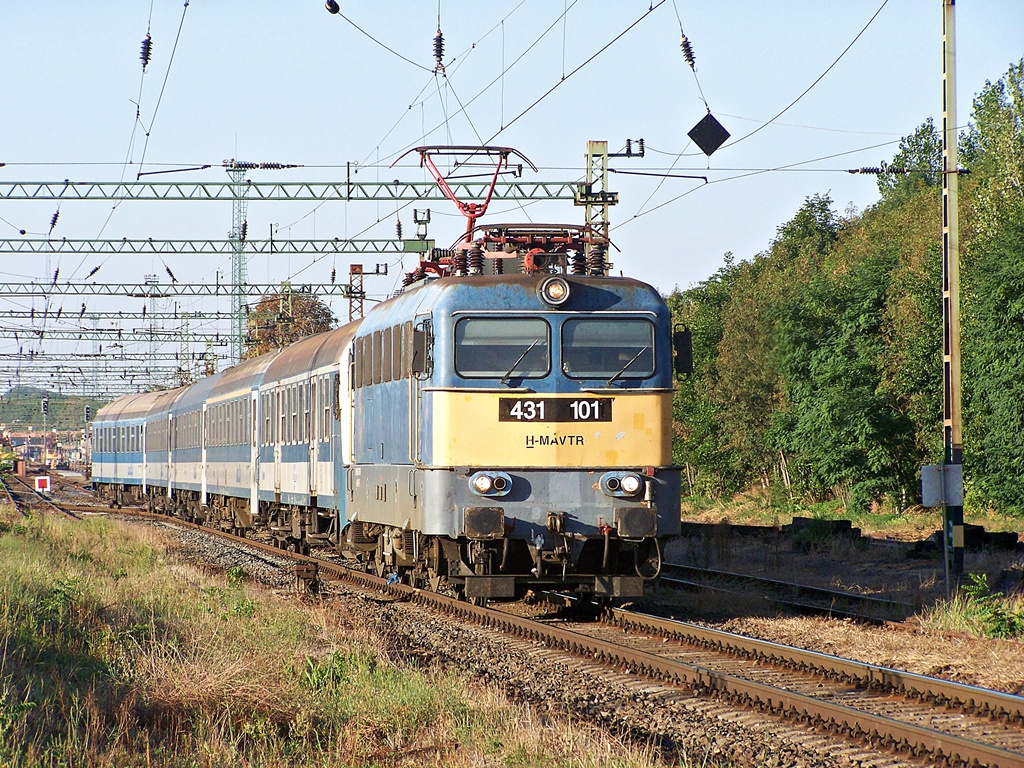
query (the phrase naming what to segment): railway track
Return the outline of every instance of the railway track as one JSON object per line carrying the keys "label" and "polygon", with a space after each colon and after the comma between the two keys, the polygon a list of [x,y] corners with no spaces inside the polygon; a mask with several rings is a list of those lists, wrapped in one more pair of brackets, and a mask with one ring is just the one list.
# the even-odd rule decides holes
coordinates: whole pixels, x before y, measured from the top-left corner
{"label": "railway track", "polygon": [[516,615],[500,608],[480,607],[353,570],[338,564],[285,551],[271,545],[149,513],[141,515],[211,534],[243,547],[292,559],[298,583],[341,582],[409,602],[594,663],[629,672],[630,678],[665,687],[666,695],[681,688],[826,734],[830,740],[899,754],[931,764],[1024,768],[1024,698],[762,641],[678,621],[615,609],[599,621],[581,621],[561,613],[542,620]]}
{"label": "railway track", "polygon": [[73,519],[78,519],[82,516],[74,510],[61,506],[37,491],[24,479],[17,475],[4,475],[1,480],[7,498],[17,511],[25,514],[32,509],[39,509]]}
{"label": "railway track", "polygon": [[915,606],[899,601],[749,575],[665,562],[662,567],[661,582],[674,589],[711,592],[745,600],[758,595],[771,605],[804,615],[822,615],[874,624],[904,621],[918,610]]}

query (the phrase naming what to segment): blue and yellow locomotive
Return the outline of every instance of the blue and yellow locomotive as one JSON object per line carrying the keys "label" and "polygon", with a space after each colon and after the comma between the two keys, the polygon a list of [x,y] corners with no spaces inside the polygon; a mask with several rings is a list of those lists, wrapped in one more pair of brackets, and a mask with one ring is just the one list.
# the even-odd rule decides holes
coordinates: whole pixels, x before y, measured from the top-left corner
{"label": "blue and yellow locomotive", "polygon": [[[140,502],[197,521],[300,550],[330,544],[380,574],[395,573],[408,582],[433,589],[445,583],[470,599],[515,598],[532,589],[564,589],[601,597],[636,596],[660,568],[660,539],[679,533],[679,469],[671,465],[671,404],[674,376],[672,327],[668,307],[653,287],[628,278],[570,274],[557,260],[534,259],[532,273],[433,275],[423,268],[401,293],[373,308],[365,318],[241,364],[189,387],[120,398],[100,410],[94,424],[93,482],[112,503]],[[689,355],[680,347],[677,364]]]}

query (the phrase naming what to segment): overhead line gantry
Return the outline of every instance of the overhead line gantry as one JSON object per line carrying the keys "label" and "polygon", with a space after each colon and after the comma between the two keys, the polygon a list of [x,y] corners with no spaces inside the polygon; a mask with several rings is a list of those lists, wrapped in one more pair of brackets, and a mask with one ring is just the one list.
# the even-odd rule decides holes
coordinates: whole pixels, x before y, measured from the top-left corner
{"label": "overhead line gantry", "polygon": [[[74,182],[0,182],[0,200],[68,200],[117,201],[128,200],[151,201],[232,201],[238,192],[232,182]],[[250,201],[336,201],[347,202],[428,201],[448,199],[433,182],[351,182],[255,182],[248,179],[244,184],[246,198]],[[575,181],[529,182],[519,181],[499,181],[494,188],[494,198],[524,201],[551,200],[574,200],[582,185]],[[467,199],[486,194],[489,185],[483,182],[465,181],[450,181],[449,185],[454,194]]]}

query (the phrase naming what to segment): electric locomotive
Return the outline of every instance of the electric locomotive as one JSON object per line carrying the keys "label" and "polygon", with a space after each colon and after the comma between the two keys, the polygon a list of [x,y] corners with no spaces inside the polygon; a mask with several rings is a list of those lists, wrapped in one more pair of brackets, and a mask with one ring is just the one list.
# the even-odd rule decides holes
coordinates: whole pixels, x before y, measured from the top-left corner
{"label": "electric locomotive", "polygon": [[[654,288],[634,279],[570,273],[564,254],[534,247],[512,261],[509,249],[489,254],[489,269],[466,269],[442,260],[423,263],[401,293],[374,307],[363,319],[244,363],[184,389],[122,398],[100,409],[95,424],[94,484],[113,504],[135,499],[190,519],[300,550],[327,544],[361,562],[364,568],[426,588],[447,586],[472,601],[519,598],[530,590],[561,589],[599,598],[638,596],[660,568],[660,540],[679,533],[679,470],[671,464],[671,403],[675,370],[689,357],[683,334],[673,335],[668,307]],[[519,266],[516,274],[501,274],[505,262]]]}

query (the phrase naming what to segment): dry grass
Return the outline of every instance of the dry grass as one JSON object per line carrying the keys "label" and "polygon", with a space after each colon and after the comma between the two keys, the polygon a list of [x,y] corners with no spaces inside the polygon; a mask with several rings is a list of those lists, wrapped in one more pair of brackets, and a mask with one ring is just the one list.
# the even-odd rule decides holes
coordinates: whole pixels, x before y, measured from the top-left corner
{"label": "dry grass", "polygon": [[660,765],[655,748],[623,742],[601,730],[563,718],[548,718],[448,671],[416,668],[392,650],[395,643],[329,603],[302,604],[172,560],[164,533],[95,519],[74,523],[43,517],[25,520],[0,518],[0,570],[0,765],[21,768],[59,766],[189,766],[474,766],[607,768]]}

